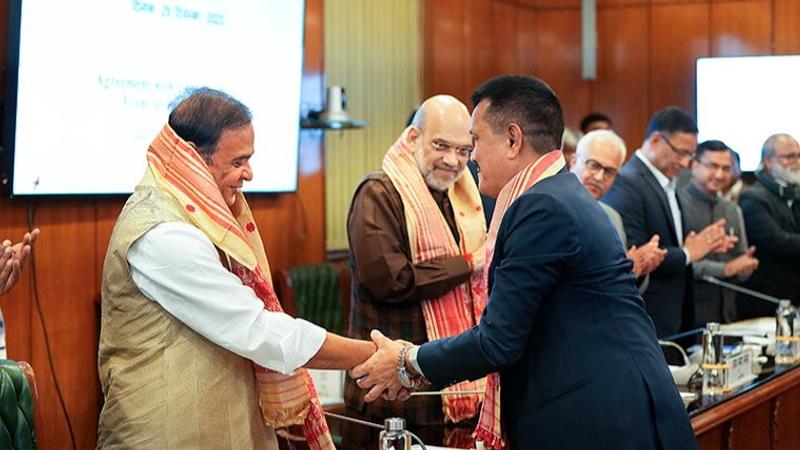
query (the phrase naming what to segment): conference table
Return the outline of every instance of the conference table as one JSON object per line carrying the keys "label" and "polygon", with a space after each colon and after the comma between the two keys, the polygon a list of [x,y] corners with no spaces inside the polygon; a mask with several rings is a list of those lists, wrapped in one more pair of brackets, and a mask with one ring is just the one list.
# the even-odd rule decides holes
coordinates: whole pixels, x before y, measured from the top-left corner
{"label": "conference table", "polygon": [[751,384],[738,390],[719,400],[707,401],[700,399],[689,405],[690,419],[701,450],[777,450],[800,449],[800,366],[796,365],[788,367],[767,369]]}
{"label": "conference table", "polygon": [[[800,449],[800,363],[775,366],[773,357],[763,357],[762,369],[755,379],[723,396],[711,399],[700,397],[688,404],[687,410],[701,450],[769,450]],[[735,339],[737,335],[760,335],[774,339],[775,319],[766,317],[722,325],[722,333]],[[702,328],[667,339],[685,348],[702,343]],[[679,390],[686,392],[688,386],[679,386]]]}

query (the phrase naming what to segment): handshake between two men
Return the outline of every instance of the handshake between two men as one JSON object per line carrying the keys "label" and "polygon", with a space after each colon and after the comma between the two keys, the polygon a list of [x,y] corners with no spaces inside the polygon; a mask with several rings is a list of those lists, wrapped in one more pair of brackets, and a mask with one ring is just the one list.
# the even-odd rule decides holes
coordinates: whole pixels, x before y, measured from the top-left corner
{"label": "handshake between two men", "polygon": [[390,339],[377,330],[372,330],[370,336],[376,347],[376,352],[366,361],[350,370],[350,376],[356,379],[356,384],[367,392],[364,397],[365,402],[371,402],[379,398],[391,401],[397,400],[404,401],[410,397],[411,392],[427,385],[427,381],[413,362],[414,354],[417,348],[407,341]]}

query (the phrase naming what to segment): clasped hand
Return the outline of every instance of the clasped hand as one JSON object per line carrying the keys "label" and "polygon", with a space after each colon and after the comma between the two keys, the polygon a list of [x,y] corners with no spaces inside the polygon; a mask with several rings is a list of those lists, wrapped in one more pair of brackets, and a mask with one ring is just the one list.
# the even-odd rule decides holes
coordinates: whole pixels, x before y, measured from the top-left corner
{"label": "clasped hand", "polygon": [[410,345],[410,343],[398,340],[394,341],[386,337],[379,330],[372,330],[370,336],[377,348],[376,352],[366,361],[350,370],[350,376],[356,379],[356,384],[367,392],[364,397],[365,402],[371,402],[380,397],[390,401],[398,400],[405,401],[410,397],[410,390],[403,387],[398,376],[398,359],[402,348]]}
{"label": "clasped hand", "polygon": [[725,234],[725,219],[723,218],[701,230],[699,233],[691,232],[686,237],[684,243],[684,248],[689,251],[691,262],[696,262],[706,257],[710,253],[724,253],[731,249],[738,241],[738,236]]}
{"label": "clasped hand", "polygon": [[627,253],[628,258],[632,260],[634,264],[632,271],[638,277],[646,275],[653,271],[662,263],[665,258],[667,253],[666,249],[659,248],[660,237],[656,234],[651,237],[651,240],[639,247],[635,245],[630,248]]}
{"label": "clasped hand", "polygon": [[35,229],[25,234],[21,242],[14,244],[9,240],[4,240],[0,246],[0,295],[8,292],[19,279],[26,260],[31,251],[31,247],[37,239],[39,235],[39,230]]}

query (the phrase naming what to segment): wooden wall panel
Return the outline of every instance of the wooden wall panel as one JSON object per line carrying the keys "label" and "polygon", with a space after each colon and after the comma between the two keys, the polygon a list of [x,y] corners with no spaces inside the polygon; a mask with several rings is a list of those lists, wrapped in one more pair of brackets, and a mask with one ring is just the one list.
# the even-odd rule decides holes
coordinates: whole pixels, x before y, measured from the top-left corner
{"label": "wooden wall panel", "polygon": [[559,97],[562,105],[567,123],[577,123],[590,106],[590,97],[589,84],[582,79],[581,68],[581,38],[580,29],[581,17],[580,10],[574,9],[542,9],[536,13],[537,50],[539,57],[539,61],[533,74],[547,82]]}
{"label": "wooden wall panel", "polygon": [[[646,4],[649,0],[596,0],[597,8],[603,9],[613,7],[631,7],[633,6],[640,7]],[[656,0],[653,0],[652,3],[656,3]]]}
{"label": "wooden wall panel", "polygon": [[638,147],[642,141],[647,122],[649,93],[648,88],[648,19],[647,10],[643,8],[610,8],[598,10],[598,71],[597,78],[592,85],[592,102],[582,111],[575,111],[571,117],[577,117],[567,123],[577,124],[582,116],[591,110],[604,112],[612,118],[615,129],[626,142],[630,153]]}
{"label": "wooden wall panel", "polygon": [[534,5],[540,9],[573,9],[580,8],[581,4],[581,0],[528,0],[530,1],[516,0],[521,4]]}
{"label": "wooden wall panel", "polygon": [[800,53],[800,21],[800,3],[796,0],[774,0],[774,7],[773,17],[774,25],[774,37],[773,50],[775,54],[795,54]]}
{"label": "wooden wall panel", "polygon": [[[532,75],[536,73],[539,51],[538,47],[540,19],[534,11],[528,8],[519,8],[518,13],[517,55],[518,63],[518,72],[524,74],[528,74]],[[479,83],[485,81],[480,79]]]}
{"label": "wooden wall panel", "polygon": [[510,3],[494,2],[491,9],[492,31],[492,43],[495,50],[494,54],[493,75],[504,73],[519,73],[519,52],[517,36],[518,36],[518,7]]}
{"label": "wooden wall panel", "polygon": [[[96,347],[98,332],[96,317],[95,298],[100,294],[96,276],[97,254],[91,246],[94,240],[95,202],[92,198],[69,200],[49,200],[38,207],[36,225],[43,231],[36,249],[36,270],[39,296],[49,339],[52,361],[68,412],[71,418],[78,448],[90,448],[96,440],[96,423],[88,420],[74,420],[95,413],[100,394],[97,388]],[[69,433],[55,393],[54,382],[47,370],[49,366],[44,337],[39,321],[34,318],[31,330],[32,351],[30,363],[36,369],[40,395],[35,419],[40,431],[45,430],[52,442],[69,442]],[[75,348],[86,351],[74,352]]]}
{"label": "wooden wall panel", "polygon": [[711,7],[711,19],[710,23],[711,35],[711,55],[716,56],[737,56],[770,54],[772,46],[772,2],[768,0],[728,3],[713,3]]}
{"label": "wooden wall panel", "polygon": [[650,113],[671,105],[676,105],[694,114],[695,106],[696,58],[710,55],[709,38],[710,13],[711,5],[698,3],[681,5],[660,5],[651,7],[651,31],[653,36],[670,36],[670,39],[652,39],[650,47]]}
{"label": "wooden wall panel", "polygon": [[[461,91],[454,93],[471,109],[470,97],[473,91],[484,81],[494,75],[493,57],[496,52],[491,39],[487,39],[492,34],[492,24],[487,21],[486,17],[490,16],[492,11],[492,0],[470,0],[465,3],[464,34],[463,39],[465,52],[464,57],[465,68],[464,73],[464,81]],[[518,32],[522,34],[523,30],[518,28]],[[524,22],[522,17],[519,22]]]}
{"label": "wooden wall panel", "polygon": [[[7,349],[13,349],[28,361],[31,357],[32,347],[29,335],[31,324],[33,303],[27,300],[32,297],[31,271],[25,270],[16,287],[9,293],[0,297],[0,307],[5,318]],[[3,199],[0,203],[0,240],[10,239],[15,242],[19,241],[28,229],[27,224],[26,203],[17,199],[13,200]]]}
{"label": "wooden wall panel", "polygon": [[[793,0],[597,0],[598,75],[595,81],[580,81],[581,47],[581,2],[577,0],[481,0],[482,9],[491,2],[491,14],[483,14],[483,26],[470,19],[471,29],[492,26],[495,31],[485,41],[492,47],[493,66],[481,72],[493,75],[511,72],[534,74],[553,86],[564,106],[567,125],[577,126],[579,118],[591,111],[605,112],[612,117],[615,129],[633,150],[640,144],[648,121],[653,112],[669,105],[678,105],[693,114],[695,109],[695,61],[697,57],[713,55],[755,55],[800,52],[800,2]],[[458,1],[452,0],[425,0],[426,12],[440,12]],[[439,33],[424,35],[425,49],[445,45]],[[428,14],[427,30],[437,28],[439,20],[435,14]],[[429,79],[424,79],[423,92],[430,92]],[[458,52],[458,46],[449,40],[453,52]],[[441,83],[435,86],[440,93],[446,86]],[[429,58],[426,50],[426,72]],[[476,37],[469,45],[477,45]]]}
{"label": "wooden wall panel", "polygon": [[[37,207],[35,225],[43,230],[35,250],[39,297],[52,350],[53,364],[80,449],[94,448],[96,442],[97,420],[102,403],[96,367],[98,329],[97,304],[102,276],[102,265],[113,225],[124,202],[123,198],[113,197],[40,199],[29,201]],[[273,271],[296,264],[314,263],[324,261],[324,187],[321,132],[301,133],[299,181],[297,193],[268,196],[250,196],[251,205],[263,237]],[[7,339],[9,358],[30,361],[36,373],[39,397],[35,404],[35,419],[40,449],[70,448],[68,429],[56,396],[35,301],[30,265],[15,290],[0,298],[0,302],[7,324]],[[303,94],[305,103],[321,105],[324,88],[322,50],[322,0],[307,0]],[[0,198],[0,239],[9,238],[17,242],[27,228],[27,200]],[[5,63],[8,2],[2,1],[0,7],[0,56]]]}
{"label": "wooden wall panel", "polygon": [[424,98],[437,94],[448,93],[464,100],[465,95],[464,75],[470,68],[466,63],[463,44],[465,20],[464,11],[465,0],[439,0],[432,2],[426,2],[424,10],[424,41],[423,72]]}

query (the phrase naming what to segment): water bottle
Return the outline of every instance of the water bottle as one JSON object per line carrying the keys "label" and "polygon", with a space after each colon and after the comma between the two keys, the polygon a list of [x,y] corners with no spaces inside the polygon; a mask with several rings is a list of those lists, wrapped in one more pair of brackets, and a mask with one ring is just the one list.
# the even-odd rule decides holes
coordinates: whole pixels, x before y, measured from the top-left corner
{"label": "water bottle", "polygon": [[720,323],[708,322],[703,333],[703,357],[701,367],[703,371],[703,376],[702,395],[706,397],[714,397],[724,394],[726,389],[726,378],[729,366],[723,358],[723,341],[724,337],[720,331]]}
{"label": "water bottle", "polygon": [[380,434],[380,450],[410,450],[412,441],[412,438],[410,434],[405,428],[405,420],[402,418],[386,418],[384,424],[384,429]]}
{"label": "water bottle", "polygon": [[800,336],[798,336],[798,313],[796,309],[789,300],[780,300],[779,305],[776,311],[775,360],[775,364],[793,364],[798,358],[798,341],[800,341]]}

